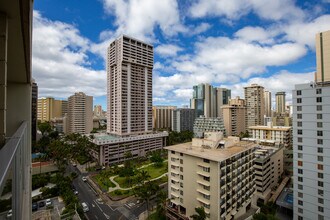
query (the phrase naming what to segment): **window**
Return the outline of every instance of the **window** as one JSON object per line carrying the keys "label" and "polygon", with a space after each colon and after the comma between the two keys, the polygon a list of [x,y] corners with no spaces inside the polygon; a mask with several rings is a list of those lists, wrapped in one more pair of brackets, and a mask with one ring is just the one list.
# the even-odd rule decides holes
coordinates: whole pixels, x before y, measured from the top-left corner
{"label": "window", "polygon": [[322,111],[322,105],[317,105],[316,108],[317,111]]}
{"label": "window", "polygon": [[302,95],[301,90],[297,90],[296,93],[297,95],[301,95],[301,93]]}
{"label": "window", "polygon": [[203,179],[206,181],[210,181],[210,177],[207,177],[203,176]]}
{"label": "window", "polygon": [[303,205],[303,201],[302,200],[298,200],[298,204],[302,206]]}
{"label": "window", "polygon": [[302,101],[302,99],[301,98],[297,98],[297,103],[301,103]]}
{"label": "window", "polygon": [[298,158],[303,158],[303,154],[301,153],[299,153],[297,154]]}
{"label": "window", "polygon": [[303,193],[299,192],[298,193],[298,197],[303,198]]}
{"label": "window", "polygon": [[303,139],[301,138],[303,137],[299,137],[296,139],[298,140],[296,141],[301,143]]}
{"label": "window", "polygon": [[322,94],[322,89],[318,88],[320,89],[316,89],[316,94]]}
{"label": "window", "polygon": [[180,167],[180,171],[183,172],[183,167]]}
{"label": "window", "polygon": [[298,161],[298,166],[303,166],[303,162],[302,161]]}
{"label": "window", "polygon": [[297,111],[302,111],[302,106],[297,106]]}
{"label": "window", "polygon": [[323,204],[324,204],[324,199],[320,198],[318,198],[318,203]]}
{"label": "window", "polygon": [[297,122],[297,127],[302,127],[302,122],[300,121]]}
{"label": "window", "polygon": [[183,159],[180,159],[180,164],[183,164]]}
{"label": "window", "polygon": [[297,119],[302,119],[302,114],[297,114]]}
{"label": "window", "polygon": [[318,128],[322,128],[323,126],[323,122],[317,122],[317,126]]}
{"label": "window", "polygon": [[318,220],[324,220],[324,216],[322,215],[318,215]]}
{"label": "window", "polygon": [[183,175],[180,175],[180,179],[183,180]]}
{"label": "window", "polygon": [[203,159],[203,162],[208,163],[209,163],[211,162],[207,159]]}
{"label": "window", "polygon": [[299,182],[303,182],[303,177],[300,177],[299,175],[298,180]]}
{"label": "window", "polygon": [[317,156],[317,160],[321,162],[323,162],[323,156]]}
{"label": "window", "polygon": [[316,97],[316,102],[318,103],[322,102],[322,97]]}
{"label": "window", "polygon": [[303,209],[302,208],[298,208],[298,212],[301,213],[303,213]]}
{"label": "window", "polygon": [[323,170],[323,165],[321,164],[317,164],[317,169],[319,170]]}
{"label": "window", "polygon": [[302,135],[303,133],[303,131],[301,130],[297,130],[297,134],[298,134]]}
{"label": "window", "polygon": [[317,131],[317,136],[323,136],[323,131]]}
{"label": "window", "polygon": [[322,181],[318,181],[318,185],[319,187],[323,187],[323,185],[324,185]]}
{"label": "window", "polygon": [[298,145],[298,150],[302,151],[303,150],[303,146],[302,145]]}
{"label": "window", "polygon": [[180,156],[183,156],[183,153],[180,153]]}
{"label": "window", "polygon": [[322,119],[322,117],[323,119],[322,114],[317,114],[317,119]]}
{"label": "window", "polygon": [[180,195],[183,195],[183,191],[181,189],[180,191]]}
{"label": "window", "polygon": [[324,192],[324,191],[319,189],[318,191],[318,195],[323,196]]}
{"label": "window", "polygon": [[303,217],[302,216],[298,216],[298,220],[303,220]]}
{"label": "window", "polygon": [[322,147],[318,147],[317,150],[318,153],[323,153],[323,148]]}
{"label": "window", "polygon": [[171,151],[172,154],[175,154],[175,151]]}
{"label": "window", "polygon": [[323,173],[318,173],[318,178],[323,179],[324,176]]}
{"label": "window", "polygon": [[303,185],[299,184],[298,183],[298,188],[299,190],[303,190]]}
{"label": "window", "polygon": [[303,170],[302,169],[298,169],[298,173],[301,174],[303,174]]}
{"label": "window", "polygon": [[317,144],[323,145],[323,140],[321,139],[317,139]]}
{"label": "window", "polygon": [[318,211],[320,212],[324,212],[324,208],[320,206],[318,206]]}

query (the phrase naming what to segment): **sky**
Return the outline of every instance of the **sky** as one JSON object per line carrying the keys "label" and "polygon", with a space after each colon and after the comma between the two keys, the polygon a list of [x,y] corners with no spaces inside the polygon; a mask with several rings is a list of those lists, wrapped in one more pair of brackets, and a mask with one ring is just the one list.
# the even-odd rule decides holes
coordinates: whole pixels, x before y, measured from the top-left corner
{"label": "sky", "polygon": [[282,0],[267,1],[262,0],[67,0],[34,0],[33,27],[32,72],[39,88],[39,97],[53,97],[64,100],[76,92],[81,91],[94,97],[94,105],[99,104],[106,110],[106,51],[109,43],[123,34],[142,40],[154,46],[153,95],[153,105],[189,105],[189,101],[192,96],[192,86],[201,83],[209,83],[217,87],[224,87],[232,90],[232,97],[240,96],[244,98],[243,87],[255,82],[265,87],[265,90],[272,91],[273,99],[276,92],[283,91],[287,92],[287,102],[291,103],[291,92],[296,84],[307,83],[313,80],[316,67],[315,54],[315,34],[322,31],[330,30],[330,0],[306,1]]}

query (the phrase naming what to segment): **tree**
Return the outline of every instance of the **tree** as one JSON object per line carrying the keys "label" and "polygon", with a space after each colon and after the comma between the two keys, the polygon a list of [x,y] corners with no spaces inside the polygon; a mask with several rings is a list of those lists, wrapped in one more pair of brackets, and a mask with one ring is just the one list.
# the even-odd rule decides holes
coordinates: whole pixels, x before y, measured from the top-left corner
{"label": "tree", "polygon": [[38,127],[39,131],[42,133],[42,137],[43,136],[48,133],[52,131],[52,129],[50,124],[47,120],[46,122],[42,122],[38,123]]}
{"label": "tree", "polygon": [[150,199],[153,195],[156,195],[159,190],[159,185],[153,181],[148,180],[148,181],[141,182],[141,183],[136,186],[133,190],[135,196],[139,197],[141,200],[146,201],[147,207],[147,215],[148,215]]}
{"label": "tree", "polygon": [[195,207],[196,214],[195,214],[191,216],[190,217],[194,220],[205,220],[206,218],[206,211],[205,213],[204,207],[197,207],[196,209]]}
{"label": "tree", "polygon": [[154,163],[156,167],[161,167],[163,164],[164,159],[163,159],[161,155],[161,151],[157,150],[159,151],[155,151],[151,153],[150,161]]}
{"label": "tree", "polygon": [[258,213],[253,215],[253,220],[278,220],[278,219],[275,215],[262,213]]}
{"label": "tree", "polygon": [[157,209],[156,211],[158,218],[163,218],[161,217],[165,216],[166,208],[167,197],[167,193],[165,191],[161,190],[157,195]]}

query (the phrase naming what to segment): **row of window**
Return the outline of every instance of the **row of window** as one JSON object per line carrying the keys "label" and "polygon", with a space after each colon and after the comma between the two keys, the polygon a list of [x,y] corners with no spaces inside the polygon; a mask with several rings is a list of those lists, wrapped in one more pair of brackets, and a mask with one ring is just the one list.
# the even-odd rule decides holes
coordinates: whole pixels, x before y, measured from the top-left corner
{"label": "row of window", "polygon": [[[317,126],[318,128],[322,128],[323,126],[323,122],[317,122]],[[297,127],[302,127],[303,126],[303,122],[299,121],[297,123]]]}
{"label": "row of window", "polygon": [[[317,103],[321,103],[322,101],[322,97],[316,97],[316,101]],[[297,98],[297,103],[302,103],[302,98]]]}
{"label": "row of window", "polygon": [[[322,90],[323,89],[320,88],[316,89],[316,94],[322,94]],[[302,95],[302,91],[301,90],[297,90],[296,93],[297,97],[298,96]]]}
{"label": "row of window", "polygon": [[[324,168],[323,164],[317,164],[317,169],[319,170],[323,170]],[[297,161],[297,165],[300,167],[303,166],[303,161]],[[323,158],[322,159],[323,161]]]}
{"label": "row of window", "polygon": [[[322,111],[322,105],[317,105],[316,108],[317,111]],[[297,111],[302,111],[302,106],[297,106]]]}
{"label": "row of window", "polygon": [[[317,153],[323,153],[323,148],[321,147],[317,147]],[[303,146],[302,145],[298,145],[298,150],[301,151],[303,150]]]}
{"label": "row of window", "polygon": [[[317,144],[322,145],[323,145],[323,140],[321,139],[317,139]],[[302,137],[298,137],[297,140],[298,143],[302,143],[303,142],[303,138]]]}
{"label": "row of window", "polygon": [[[323,119],[323,115],[321,114],[317,114],[317,119]],[[302,114],[297,114],[297,119],[302,119]]]}
{"label": "row of window", "polygon": [[[302,135],[303,134],[303,130],[299,129],[297,130],[297,134]],[[317,136],[323,136],[323,131],[317,131]],[[322,122],[321,121],[321,123],[322,123]]]}

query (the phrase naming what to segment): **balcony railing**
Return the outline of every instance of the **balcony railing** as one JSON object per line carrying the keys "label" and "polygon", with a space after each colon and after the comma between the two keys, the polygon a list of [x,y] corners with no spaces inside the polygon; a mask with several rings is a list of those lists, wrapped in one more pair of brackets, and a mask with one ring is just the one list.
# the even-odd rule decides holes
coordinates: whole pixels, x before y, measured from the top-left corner
{"label": "balcony railing", "polygon": [[12,177],[12,212],[13,214],[12,219],[31,219],[31,203],[30,205],[31,197],[31,186],[30,182],[31,178],[31,171],[30,167],[31,159],[30,146],[28,143],[29,139],[27,129],[27,123],[25,120],[16,131],[15,133],[0,150],[0,196],[2,193],[5,185],[8,178]]}

